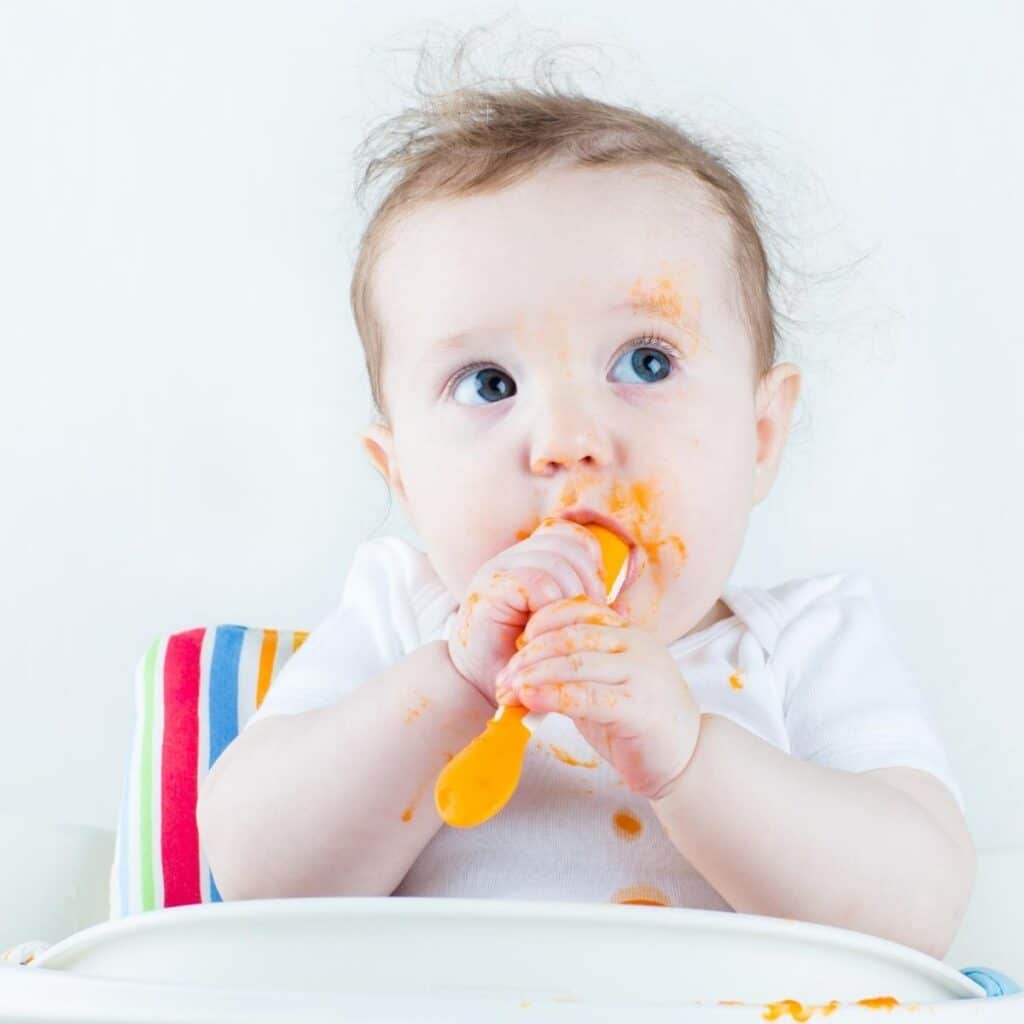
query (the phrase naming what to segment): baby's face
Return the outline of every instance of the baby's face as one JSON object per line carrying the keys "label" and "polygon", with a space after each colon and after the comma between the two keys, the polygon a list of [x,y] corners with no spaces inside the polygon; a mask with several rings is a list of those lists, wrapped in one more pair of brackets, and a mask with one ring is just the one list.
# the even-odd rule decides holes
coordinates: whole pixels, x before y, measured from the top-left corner
{"label": "baby's face", "polygon": [[386,351],[382,381],[391,424],[366,430],[366,448],[397,494],[443,583],[460,603],[480,564],[529,535],[542,519],[586,506],[612,518],[635,543],[639,574],[613,605],[636,626],[649,629],[667,643],[729,614],[718,598],[739,554],[750,511],[771,487],[800,382],[796,367],[782,363],[757,384],[752,340],[743,321],[728,225],[690,180],[659,170],[555,166],[501,191],[420,206],[389,234],[373,277],[377,311],[382,319]]}

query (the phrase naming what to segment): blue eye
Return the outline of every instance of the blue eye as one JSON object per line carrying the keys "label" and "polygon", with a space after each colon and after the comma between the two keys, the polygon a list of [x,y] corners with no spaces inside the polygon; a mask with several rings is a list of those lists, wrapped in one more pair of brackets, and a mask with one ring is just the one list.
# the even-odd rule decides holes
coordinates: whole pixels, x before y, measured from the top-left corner
{"label": "blue eye", "polygon": [[[460,397],[465,400],[474,395],[481,397],[484,404],[492,404],[517,394],[516,382],[506,373],[489,362],[474,362],[464,367],[453,376],[444,390],[444,395],[450,395],[458,401]],[[631,342],[616,362],[615,367],[627,360],[630,369],[641,379],[625,383],[657,383],[669,376],[673,365],[677,365],[680,357],[679,349],[655,335],[646,335]],[[460,401],[459,404],[482,404],[471,401]]]}
{"label": "blue eye", "polygon": [[654,336],[646,336],[635,341],[622,353],[623,358],[616,362],[616,367],[626,360],[632,371],[639,375],[641,383],[657,383],[667,378],[678,358],[678,350],[661,339]]}
{"label": "blue eye", "polygon": [[[446,390],[451,391],[453,397],[458,401],[460,390],[463,398],[470,394],[496,397],[485,397],[484,404],[492,404],[517,393],[516,385],[510,376],[490,363],[471,363],[461,371],[459,377],[453,378],[454,384]],[[472,388],[464,388],[463,384],[472,384]],[[458,404],[479,404],[472,402],[461,402]]]}

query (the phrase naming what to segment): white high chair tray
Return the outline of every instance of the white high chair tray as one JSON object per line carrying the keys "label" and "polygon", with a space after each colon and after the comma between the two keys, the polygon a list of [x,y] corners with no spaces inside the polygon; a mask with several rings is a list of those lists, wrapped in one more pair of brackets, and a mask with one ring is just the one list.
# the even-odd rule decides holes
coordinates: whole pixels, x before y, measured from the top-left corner
{"label": "white high chair tray", "polygon": [[[791,999],[806,1005],[838,1001],[829,1021],[864,1020],[870,1011],[858,999],[892,996],[901,1004],[886,1013],[915,1012],[915,1019],[963,1019],[957,1008],[976,1019],[978,1009],[1024,1011],[1018,997],[984,998],[984,989],[960,972],[910,947],[848,930],[769,917],[677,908],[529,901],[421,898],[309,898],[205,904],[154,911],[96,925],[49,947],[32,966],[16,968],[19,986],[51,987],[50,1013],[27,1020],[263,1020],[284,1015],[296,1019],[365,1021],[621,1021],[626,1010],[631,1021],[765,1020],[766,1004]],[[0,971],[0,1021],[16,992]],[[71,1008],[88,1004],[91,1016],[74,1016]],[[783,1008],[778,1019],[804,1019]]]}

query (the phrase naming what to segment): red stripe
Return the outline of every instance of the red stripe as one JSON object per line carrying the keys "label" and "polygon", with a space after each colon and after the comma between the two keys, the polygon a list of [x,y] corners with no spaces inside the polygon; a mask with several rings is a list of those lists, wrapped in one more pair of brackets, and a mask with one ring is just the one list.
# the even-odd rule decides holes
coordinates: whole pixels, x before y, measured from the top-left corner
{"label": "red stripe", "polygon": [[164,722],[161,764],[161,854],[163,869],[164,896],[163,905],[167,907],[200,903],[199,854],[198,832],[195,815],[198,793],[198,708],[201,648],[206,629],[199,628],[171,636],[168,641],[164,669]]}

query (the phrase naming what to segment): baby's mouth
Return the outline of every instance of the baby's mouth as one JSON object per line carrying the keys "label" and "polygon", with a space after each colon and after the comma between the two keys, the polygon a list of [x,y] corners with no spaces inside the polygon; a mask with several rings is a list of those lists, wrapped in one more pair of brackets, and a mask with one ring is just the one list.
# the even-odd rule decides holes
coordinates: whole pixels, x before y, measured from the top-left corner
{"label": "baby's mouth", "polygon": [[640,550],[637,544],[621,524],[613,518],[594,509],[578,507],[573,509],[567,509],[559,513],[559,517],[584,525],[591,523],[604,527],[617,536],[628,546],[627,570],[616,589],[609,595],[608,603],[612,604],[635,579],[640,572]]}

